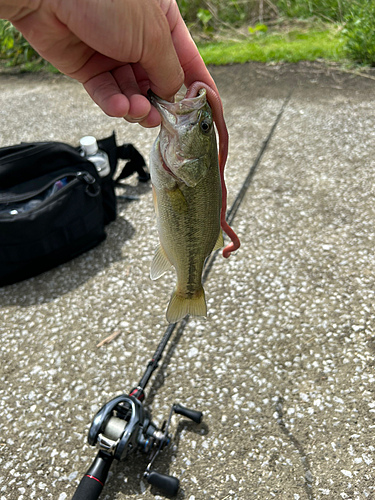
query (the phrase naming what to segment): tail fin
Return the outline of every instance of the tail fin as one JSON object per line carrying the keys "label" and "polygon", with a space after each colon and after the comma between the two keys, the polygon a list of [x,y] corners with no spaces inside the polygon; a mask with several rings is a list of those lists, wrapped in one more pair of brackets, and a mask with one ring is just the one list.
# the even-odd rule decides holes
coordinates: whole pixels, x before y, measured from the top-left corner
{"label": "tail fin", "polygon": [[191,298],[182,297],[176,294],[176,291],[173,292],[167,311],[166,315],[168,323],[174,323],[180,320],[189,314],[193,316],[207,316],[207,308],[205,299],[205,295],[203,287]]}

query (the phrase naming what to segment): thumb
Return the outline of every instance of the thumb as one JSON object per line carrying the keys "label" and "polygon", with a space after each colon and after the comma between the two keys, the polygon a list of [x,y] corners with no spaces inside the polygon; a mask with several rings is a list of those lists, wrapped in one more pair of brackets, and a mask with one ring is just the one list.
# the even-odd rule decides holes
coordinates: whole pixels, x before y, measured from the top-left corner
{"label": "thumb", "polygon": [[139,62],[147,74],[150,84],[151,89],[155,94],[164,99],[169,100],[175,95],[184,83],[184,72],[179,60],[173,41],[169,23],[166,16],[157,3],[156,5],[157,14],[154,18],[148,17],[144,18],[143,50],[142,57]]}

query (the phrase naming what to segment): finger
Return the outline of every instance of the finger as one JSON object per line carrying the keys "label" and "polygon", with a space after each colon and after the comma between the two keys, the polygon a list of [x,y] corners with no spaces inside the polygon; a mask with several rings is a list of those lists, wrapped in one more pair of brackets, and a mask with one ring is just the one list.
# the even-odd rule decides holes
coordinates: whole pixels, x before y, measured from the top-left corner
{"label": "finger", "polygon": [[[150,87],[150,82],[147,74],[140,64],[133,64],[132,67],[137,83],[143,95],[146,95]],[[160,125],[161,121],[160,113],[156,109],[154,106],[151,106],[151,110],[146,122],[140,122],[145,127],[155,127]]]}
{"label": "finger", "polygon": [[184,83],[187,88],[195,81],[200,81],[207,84],[217,92],[217,88],[214,81],[209,72],[193,40],[181,15],[176,2],[168,0],[160,0],[161,8],[165,14],[170,28],[173,43],[179,60],[184,72]]}
{"label": "finger", "polygon": [[117,68],[124,66],[125,63],[112,58],[106,56],[98,52],[93,52],[90,56],[76,71],[65,72],[68,76],[75,79],[80,82],[84,84],[90,79],[103,73],[111,72]]}
{"label": "finger", "polygon": [[166,100],[170,100],[178,91],[181,87],[184,81],[184,73],[173,43],[168,22],[161,8],[157,5],[158,12],[154,19],[148,17],[144,20],[146,25],[143,40],[144,51],[139,62],[145,72],[150,83],[150,87],[155,94]]}
{"label": "finger", "polygon": [[131,123],[138,123],[147,128],[159,126],[161,120],[158,111],[154,108],[146,97],[141,93],[140,82],[145,94],[149,88],[149,84],[146,72],[138,65],[127,65],[113,71],[113,74],[119,87],[129,101],[129,109],[128,113],[124,118]]}
{"label": "finger", "polygon": [[182,67],[184,71],[184,81],[186,88],[196,81],[200,81],[206,84],[218,93],[217,87],[206,66],[196,46],[189,33],[185,24],[181,18],[172,33],[172,37]]}
{"label": "finger", "polygon": [[106,72],[89,79],[84,85],[87,92],[94,101],[107,115],[115,117],[123,117],[127,115],[129,111],[130,105],[128,98],[122,94],[112,74],[108,72]]}
{"label": "finger", "polygon": [[137,120],[133,120],[129,117],[125,117],[126,120],[131,123],[138,123],[144,127],[146,128],[150,128],[159,126],[161,122],[161,118],[159,112],[152,106],[149,114],[146,118],[139,121]]}
{"label": "finger", "polygon": [[141,92],[134,74],[132,66],[128,64],[114,70],[112,73],[121,91],[127,98],[129,102],[129,109],[126,117],[131,120],[139,122],[147,117],[151,110],[151,105],[147,98],[141,94]]}
{"label": "finger", "polygon": [[146,71],[145,70],[139,63],[134,63],[136,64],[132,64],[132,67],[135,79],[140,90],[143,95],[147,95],[147,93],[150,88],[151,83],[150,82],[149,78]]}

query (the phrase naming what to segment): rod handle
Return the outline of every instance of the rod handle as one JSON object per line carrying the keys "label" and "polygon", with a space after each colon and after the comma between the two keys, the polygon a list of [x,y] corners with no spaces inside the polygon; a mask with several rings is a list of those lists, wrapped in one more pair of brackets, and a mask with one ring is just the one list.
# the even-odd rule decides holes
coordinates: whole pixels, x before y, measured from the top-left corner
{"label": "rod handle", "polygon": [[189,409],[179,404],[175,404],[174,407],[174,412],[181,415],[186,417],[197,423],[201,423],[203,417],[203,413],[199,411]]}
{"label": "rod handle", "polygon": [[104,486],[111,465],[113,460],[113,457],[101,451],[100,450],[91,466],[84,476],[81,480],[75,493],[71,500],[97,500]]}
{"label": "rod handle", "polygon": [[153,485],[162,490],[168,495],[173,496],[177,494],[179,487],[179,480],[172,476],[162,474],[152,470],[148,472],[146,477],[149,484]]}
{"label": "rod handle", "polygon": [[85,475],[81,480],[78,487],[73,496],[71,500],[97,500],[100,495],[104,485],[92,477]]}

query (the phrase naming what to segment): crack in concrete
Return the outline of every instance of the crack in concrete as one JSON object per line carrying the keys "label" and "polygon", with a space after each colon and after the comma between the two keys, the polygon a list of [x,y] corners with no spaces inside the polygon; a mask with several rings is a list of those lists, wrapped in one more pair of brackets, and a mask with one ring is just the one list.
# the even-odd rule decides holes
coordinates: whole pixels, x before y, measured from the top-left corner
{"label": "crack in concrete", "polygon": [[228,211],[226,217],[228,224],[232,223],[247,191],[264,154],[267,149],[270,142],[286,108],[292,96],[292,92],[290,92],[284,101],[281,107],[271,128],[267,137],[263,142],[258,154],[245,180],[232,205]]}
{"label": "crack in concrete", "polygon": [[277,421],[280,428],[283,433],[289,440],[298,452],[304,469],[304,477],[305,481],[304,486],[307,496],[309,500],[314,500],[312,487],[313,485],[313,476],[311,472],[310,467],[309,461],[306,453],[302,445],[294,435],[290,432],[285,423],[283,416],[283,407],[284,401],[282,397],[279,397],[276,406],[276,412],[278,416]]}

